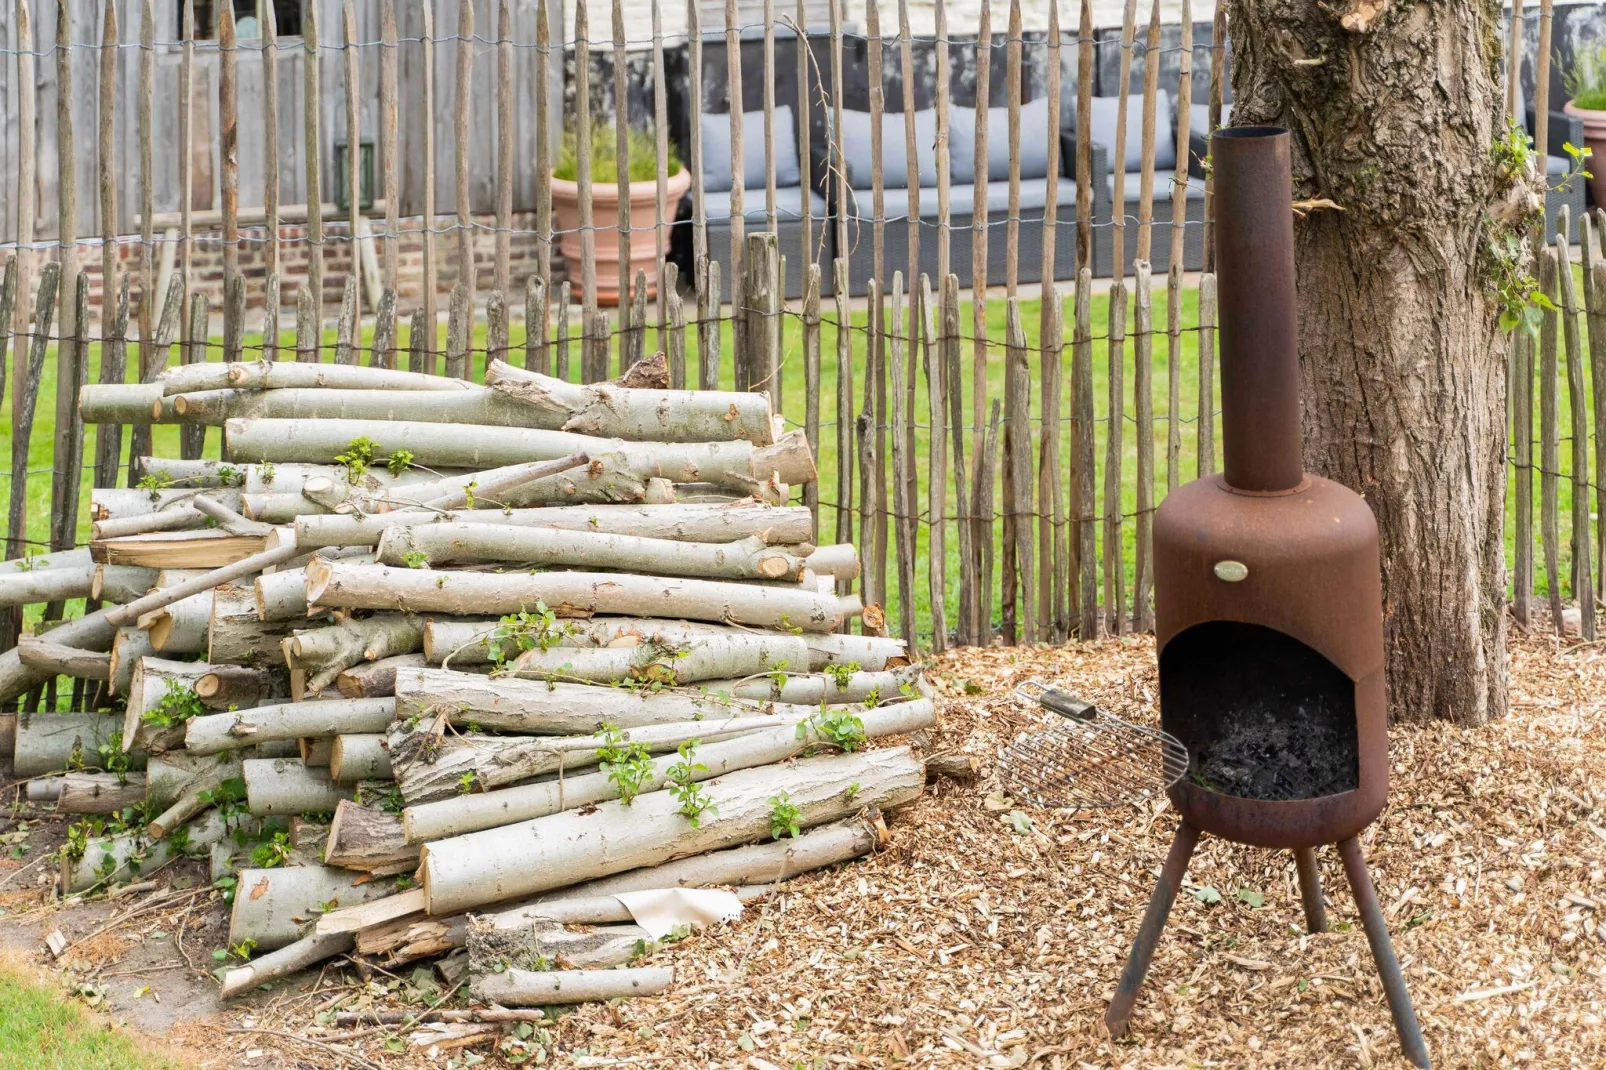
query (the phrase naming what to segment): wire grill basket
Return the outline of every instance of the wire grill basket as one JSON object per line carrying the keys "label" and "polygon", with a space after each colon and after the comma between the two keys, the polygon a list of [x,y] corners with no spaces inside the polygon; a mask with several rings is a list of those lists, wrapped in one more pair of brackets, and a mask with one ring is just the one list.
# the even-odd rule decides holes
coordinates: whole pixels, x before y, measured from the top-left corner
{"label": "wire grill basket", "polygon": [[1049,809],[1093,809],[1145,802],[1158,796],[1184,776],[1190,763],[1185,746],[1171,734],[1122,720],[1047,684],[1034,681],[1017,686],[1015,694],[1024,701],[1034,702],[1061,716],[1043,731],[1021,736],[1008,747],[1000,762],[1000,777],[1018,799]]}

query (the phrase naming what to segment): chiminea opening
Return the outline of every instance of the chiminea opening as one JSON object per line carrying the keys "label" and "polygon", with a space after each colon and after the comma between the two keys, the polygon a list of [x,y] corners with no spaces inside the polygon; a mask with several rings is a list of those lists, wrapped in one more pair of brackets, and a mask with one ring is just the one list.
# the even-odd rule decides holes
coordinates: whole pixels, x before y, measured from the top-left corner
{"label": "chiminea opening", "polygon": [[1229,621],[1212,621],[1190,627],[1167,642],[1160,657],[1162,727],[1185,744],[1191,757],[1187,777],[1194,783],[1216,793],[1257,800],[1280,801],[1316,798],[1355,790],[1360,785],[1355,683],[1319,652],[1280,631],[1260,625]]}

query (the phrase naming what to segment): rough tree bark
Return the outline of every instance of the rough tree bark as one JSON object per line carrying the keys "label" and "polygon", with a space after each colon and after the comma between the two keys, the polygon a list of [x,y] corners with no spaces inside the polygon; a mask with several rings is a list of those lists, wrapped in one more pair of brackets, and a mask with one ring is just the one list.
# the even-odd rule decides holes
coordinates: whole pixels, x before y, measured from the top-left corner
{"label": "rough tree bark", "polygon": [[1502,523],[1504,483],[1505,353],[1488,249],[1501,228],[1526,226],[1496,206],[1523,202],[1490,150],[1505,130],[1500,83],[1500,5],[1483,0],[1412,4],[1374,0],[1231,0],[1233,125],[1272,124],[1292,130],[1295,199],[1328,198],[1342,210],[1316,209],[1295,220],[1306,469],[1358,490],[1375,511],[1381,534],[1390,707],[1395,717],[1481,723],[1506,711]]}

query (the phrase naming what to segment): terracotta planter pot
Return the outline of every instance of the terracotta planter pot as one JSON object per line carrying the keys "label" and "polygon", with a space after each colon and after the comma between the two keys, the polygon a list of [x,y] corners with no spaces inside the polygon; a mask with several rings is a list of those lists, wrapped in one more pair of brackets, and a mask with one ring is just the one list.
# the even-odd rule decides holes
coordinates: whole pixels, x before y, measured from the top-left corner
{"label": "terracotta planter pot", "polygon": [[1606,110],[1597,110],[1578,108],[1570,101],[1563,106],[1564,113],[1582,119],[1586,144],[1593,152],[1586,168],[1593,174],[1590,184],[1596,205],[1606,205]]}
{"label": "terracotta planter pot", "polygon": [[[618,213],[621,187],[617,184],[593,183],[591,190],[593,232],[595,236],[595,262],[598,304],[617,306],[619,299],[619,264]],[[630,275],[633,281],[637,271],[645,271],[649,297],[656,297],[659,274],[655,233],[657,190],[656,178],[628,184],[631,238],[629,243]],[[582,293],[581,236],[579,230],[579,184],[552,177],[551,188],[556,228],[561,232],[560,245],[567,263],[572,297],[579,299]],[[667,180],[666,219],[672,222],[680,202],[690,185],[690,172],[683,168]]]}

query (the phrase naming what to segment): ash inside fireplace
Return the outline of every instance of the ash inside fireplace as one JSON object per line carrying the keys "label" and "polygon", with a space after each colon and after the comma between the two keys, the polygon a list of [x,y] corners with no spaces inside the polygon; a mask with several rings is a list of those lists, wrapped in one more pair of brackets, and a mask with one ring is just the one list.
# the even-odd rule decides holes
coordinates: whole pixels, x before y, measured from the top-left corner
{"label": "ash inside fireplace", "polygon": [[1272,628],[1236,622],[1213,622],[1192,628],[1168,642],[1160,658],[1162,724],[1185,744],[1190,756],[1189,779],[1217,793],[1260,800],[1296,800],[1342,793],[1358,788],[1358,749],[1353,682],[1315,650]]}

